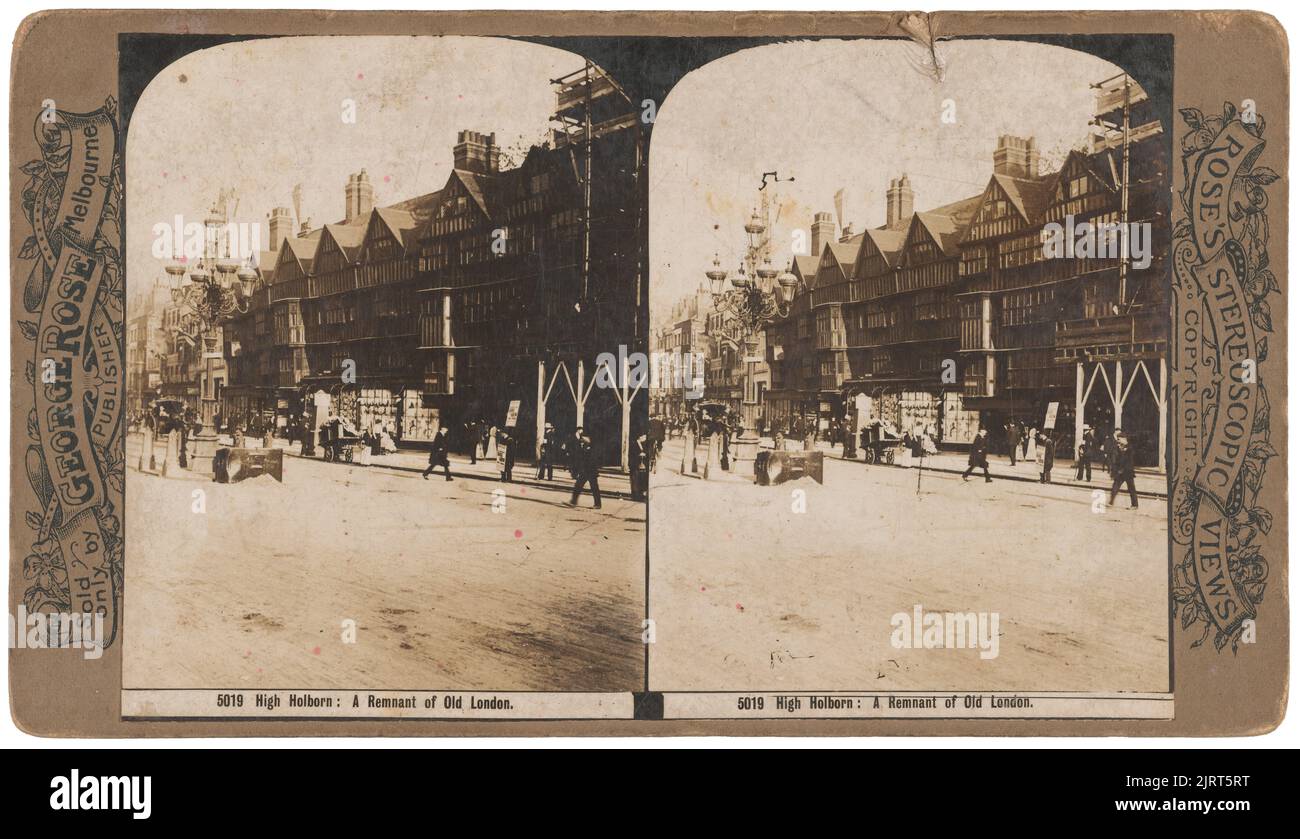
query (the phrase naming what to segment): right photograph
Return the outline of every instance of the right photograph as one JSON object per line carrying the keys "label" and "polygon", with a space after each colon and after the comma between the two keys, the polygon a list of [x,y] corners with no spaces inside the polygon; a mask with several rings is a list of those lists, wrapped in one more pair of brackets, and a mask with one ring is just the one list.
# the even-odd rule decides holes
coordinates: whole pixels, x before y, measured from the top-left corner
{"label": "right photograph", "polygon": [[[650,403],[649,689],[666,693],[666,715],[712,717],[745,707],[743,693],[826,693],[801,700],[852,715],[905,711],[957,718],[1004,708],[1019,716],[1172,716],[1169,529],[1170,139],[1168,87],[1086,51],[1025,40],[959,39],[922,47],[907,40],[796,41],[741,50],[686,75],[659,109],[650,150],[650,311],[655,364]],[[1171,67],[1171,40],[1155,39],[1129,52]]]}

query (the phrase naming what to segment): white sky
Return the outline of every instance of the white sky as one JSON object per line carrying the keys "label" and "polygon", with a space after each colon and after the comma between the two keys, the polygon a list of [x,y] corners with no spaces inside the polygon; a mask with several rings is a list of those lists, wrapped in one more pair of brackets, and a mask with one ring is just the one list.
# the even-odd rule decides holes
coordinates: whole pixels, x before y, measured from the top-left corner
{"label": "white sky", "polygon": [[[940,45],[948,67],[942,84],[917,69],[917,48],[904,41],[838,40],[760,46],[708,63],[681,80],[658,110],[650,153],[650,205],[651,323],[656,323],[677,300],[697,288],[717,251],[726,269],[737,267],[745,244],[744,224],[758,200],[763,171],[796,178],[764,189],[785,203],[773,231],[778,268],[789,263],[792,228],[807,228],[816,210],[834,213],[834,194],[845,188],[845,218],[858,232],[885,223],[886,193],[890,180],[906,172],[915,194],[915,210],[924,210],[980,193],[992,173],[992,157],[999,134],[1035,136],[1045,161],[1058,165],[1070,148],[1086,142],[1094,101],[1089,85],[1119,72],[1115,65],[1086,54],[1048,45],[993,40],[944,42]],[[955,124],[939,121],[945,99],[955,103]]]}
{"label": "white sky", "polygon": [[[162,276],[160,262],[151,255],[154,225],[178,214],[200,223],[222,188],[235,190],[240,201],[234,221],[262,223],[261,246],[267,248],[266,214],[277,205],[291,208],[294,184],[302,183],[302,213],[315,227],[344,217],[344,187],[349,174],[366,168],[379,207],[442,188],[450,174],[457,130],[467,129],[496,134],[499,147],[516,152],[546,138],[555,95],[549,80],[582,67],[581,57],[549,47],[490,37],[285,37],[236,43],[192,53],[169,66],[150,83],[132,115],[127,146],[127,193],[130,197],[127,238],[128,295]],[[343,122],[343,99],[356,101],[356,124]]]}

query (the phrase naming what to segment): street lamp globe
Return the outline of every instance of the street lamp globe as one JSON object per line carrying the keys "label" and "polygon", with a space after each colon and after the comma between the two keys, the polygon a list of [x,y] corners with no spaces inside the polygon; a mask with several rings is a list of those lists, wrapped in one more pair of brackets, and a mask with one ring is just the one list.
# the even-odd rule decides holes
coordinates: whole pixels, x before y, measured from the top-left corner
{"label": "street lamp globe", "polygon": [[776,279],[783,301],[788,304],[793,301],[797,279],[791,272],[782,272]]}
{"label": "street lamp globe", "polygon": [[705,273],[710,282],[710,290],[715,295],[720,295],[723,291],[723,287],[726,277],[726,271],[722,269],[719,260],[716,255],[713,261],[713,268]]}
{"label": "street lamp globe", "polygon": [[234,258],[228,254],[216,262],[216,269],[221,275],[233,274],[239,270],[241,264],[239,260]]}
{"label": "street lamp globe", "polygon": [[251,297],[254,290],[254,282],[257,277],[257,273],[249,264],[244,264],[239,268],[237,275],[244,298]]}
{"label": "street lamp globe", "polygon": [[177,259],[173,259],[164,265],[164,269],[168,277],[168,281],[169,287],[173,290],[179,290],[185,281],[186,265]]}

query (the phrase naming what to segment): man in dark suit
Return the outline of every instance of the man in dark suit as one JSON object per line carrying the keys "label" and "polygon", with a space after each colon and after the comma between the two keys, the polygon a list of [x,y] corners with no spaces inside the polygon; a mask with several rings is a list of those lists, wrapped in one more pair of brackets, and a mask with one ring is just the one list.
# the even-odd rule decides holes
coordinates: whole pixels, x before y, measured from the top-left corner
{"label": "man in dark suit", "polygon": [[1112,482],[1109,503],[1112,507],[1122,484],[1126,484],[1131,503],[1130,509],[1137,509],[1139,505],[1135,487],[1135,470],[1132,450],[1125,435],[1121,432],[1117,432],[1115,436],[1115,447],[1113,457],[1113,465],[1111,470]]}
{"label": "man in dark suit", "polygon": [[438,465],[443,467],[446,481],[452,481],[449,469],[447,430],[445,426],[441,426],[436,433],[431,447],[428,466],[422,477],[427,480],[429,476]]}
{"label": "man in dark suit", "polygon": [[972,444],[968,460],[968,467],[962,475],[963,481],[967,481],[975,468],[982,468],[986,482],[991,482],[987,459],[989,443],[986,429],[980,428]]}
{"label": "man in dark suit", "polygon": [[1016,420],[1012,419],[1007,425],[1006,428],[1009,451],[1010,465],[1014,467],[1017,461],[1017,455],[1020,448],[1022,430]]}
{"label": "man in dark suit", "polygon": [[469,455],[471,459],[471,465],[476,464],[478,447],[480,442],[479,426],[477,421],[472,420],[464,425],[468,443]]}
{"label": "man in dark suit", "polygon": [[558,443],[554,426],[550,423],[546,423],[540,449],[540,455],[536,480],[552,480],[554,475],[554,464],[557,454]]}
{"label": "man in dark suit", "polygon": [[576,479],[571,499],[567,505],[576,507],[584,485],[589,485],[592,493],[594,502],[593,507],[597,509],[601,508],[601,497],[598,481],[599,466],[591,439],[579,427],[576,434],[576,447],[573,459]]}
{"label": "man in dark suit", "polygon": [[1084,425],[1082,440],[1079,444],[1077,453],[1075,479],[1092,481],[1092,461],[1095,444],[1094,435],[1089,425]]}

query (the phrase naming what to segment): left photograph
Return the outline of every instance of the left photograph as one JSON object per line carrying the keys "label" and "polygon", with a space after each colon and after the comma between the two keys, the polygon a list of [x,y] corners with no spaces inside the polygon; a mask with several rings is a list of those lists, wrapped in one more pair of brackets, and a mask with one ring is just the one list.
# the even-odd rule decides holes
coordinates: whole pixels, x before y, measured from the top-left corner
{"label": "left photograph", "polygon": [[126,555],[123,606],[123,716],[322,715],[453,715],[471,710],[430,692],[496,692],[464,700],[487,712],[542,717],[630,715],[630,694],[644,685],[646,394],[627,367],[644,349],[645,182],[643,122],[617,81],[588,59],[550,47],[491,37],[347,37],[249,39],[190,52],[155,75],[135,105],[126,132],[127,327]]}

